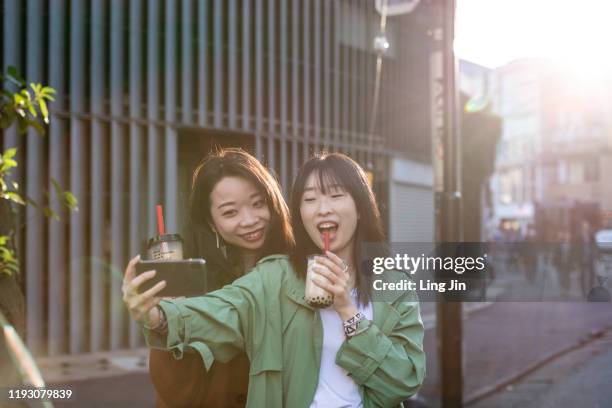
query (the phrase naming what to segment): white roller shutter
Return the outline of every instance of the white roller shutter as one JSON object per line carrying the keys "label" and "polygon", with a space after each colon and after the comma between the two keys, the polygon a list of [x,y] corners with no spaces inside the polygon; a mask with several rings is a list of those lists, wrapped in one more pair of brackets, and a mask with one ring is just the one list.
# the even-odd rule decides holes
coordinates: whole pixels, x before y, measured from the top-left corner
{"label": "white roller shutter", "polygon": [[434,199],[433,190],[431,186],[432,182],[431,167],[423,164],[401,159],[394,159],[390,190],[390,226],[389,237],[392,242],[434,242]]}

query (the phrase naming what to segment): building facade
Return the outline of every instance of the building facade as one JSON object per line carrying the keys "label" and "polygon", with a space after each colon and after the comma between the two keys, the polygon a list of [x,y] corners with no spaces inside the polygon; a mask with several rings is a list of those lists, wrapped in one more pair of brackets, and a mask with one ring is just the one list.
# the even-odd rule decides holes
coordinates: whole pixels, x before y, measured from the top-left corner
{"label": "building facade", "polygon": [[550,62],[534,59],[521,59],[497,69],[495,73],[495,110],[503,119],[503,134],[496,164],[496,173],[492,182],[492,188],[495,193],[495,220],[492,227],[496,227],[505,221],[513,228],[523,229],[534,220],[537,207],[564,204],[570,206],[574,203],[592,204],[598,206],[603,216],[612,209],[612,190],[603,177],[610,168],[612,133],[612,114],[610,102],[611,79],[591,81]]}
{"label": "building facade", "polygon": [[[20,167],[15,176],[30,198],[43,200],[55,181],[73,192],[79,201],[79,212],[64,214],[61,221],[47,219],[31,207],[22,215],[25,225],[20,232],[20,251],[27,305],[27,344],[36,355],[62,355],[142,346],[141,331],[129,318],[122,301],[121,286],[123,270],[129,258],[140,251],[143,239],[156,234],[154,205],[163,203],[168,231],[179,231],[184,224],[190,172],[212,146],[243,146],[275,172],[286,194],[299,166],[312,154],[323,149],[347,153],[373,174],[373,183],[387,225],[409,220],[390,199],[393,159],[427,164],[430,159],[429,55],[438,45],[432,34],[441,24],[440,4],[425,0],[408,14],[389,17],[386,28],[391,50],[383,57],[380,102],[375,123],[371,124],[376,65],[372,41],[379,32],[381,18],[372,1],[312,0],[134,0],[126,1],[0,0],[3,35],[0,56],[2,68],[15,66],[29,82],[42,82],[58,90],[46,138],[31,132],[22,138],[11,128],[2,135],[3,148],[17,147]],[[411,202],[411,195],[406,202],[426,208],[430,203]],[[56,202],[49,204],[59,212]]]}

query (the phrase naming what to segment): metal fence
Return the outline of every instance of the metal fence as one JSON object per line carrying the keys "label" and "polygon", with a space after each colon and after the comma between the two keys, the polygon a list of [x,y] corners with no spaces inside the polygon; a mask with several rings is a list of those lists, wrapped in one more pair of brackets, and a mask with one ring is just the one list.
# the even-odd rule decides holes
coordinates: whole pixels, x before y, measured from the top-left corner
{"label": "metal fence", "polygon": [[[373,170],[379,195],[385,201],[389,153],[415,153],[409,142],[427,136],[428,120],[416,120],[429,112],[428,93],[426,80],[409,82],[407,72],[416,72],[414,59],[420,52],[401,48],[385,59],[381,111],[374,135],[367,134],[374,83],[375,57],[369,47],[380,19],[371,1],[281,0],[129,0],[97,1],[75,0],[2,0],[2,67],[16,66],[29,82],[46,82],[58,92],[46,138],[31,132],[20,138],[13,128],[3,133],[4,148],[18,146],[21,169],[15,176],[31,198],[43,201],[53,179],[72,191],[79,200],[79,211],[64,216],[61,221],[46,219],[31,206],[21,216],[22,227],[20,251],[27,303],[27,344],[36,355],[57,355],[142,346],[141,332],[130,320],[121,300],[121,279],[128,257],[139,252],[142,238],[155,234],[154,204],[165,204],[168,231],[180,228],[179,159],[182,134],[238,132],[252,138],[256,155],[277,173],[285,193],[303,160],[320,148],[345,152]],[[407,37],[427,38],[422,16],[407,28],[398,20],[395,37],[400,45]]]}

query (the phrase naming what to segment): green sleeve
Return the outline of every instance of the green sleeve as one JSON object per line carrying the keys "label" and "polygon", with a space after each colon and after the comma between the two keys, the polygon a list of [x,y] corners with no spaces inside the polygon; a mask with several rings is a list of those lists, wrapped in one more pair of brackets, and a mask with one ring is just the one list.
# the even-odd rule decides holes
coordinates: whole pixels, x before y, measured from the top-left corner
{"label": "green sleeve", "polygon": [[150,347],[171,351],[175,359],[181,359],[186,347],[191,347],[199,353],[207,370],[211,367],[213,361],[228,362],[240,351],[245,351],[250,355],[251,347],[247,340],[254,337],[252,331],[256,328],[253,322],[265,322],[266,317],[264,301],[265,298],[261,276],[256,269],[231,284],[204,296],[170,301],[162,301],[160,305],[166,315],[168,326],[167,334],[161,334],[144,328],[145,339]]}
{"label": "green sleeve", "polygon": [[344,341],[336,356],[336,364],[344,368],[358,385],[363,387],[364,406],[367,400],[377,406],[395,406],[415,393],[422,383],[425,375],[425,354],[423,350],[423,341],[424,329],[420,315],[418,302],[404,300],[396,302],[389,310],[390,316],[386,319],[394,325],[388,335],[371,322],[368,329]]}

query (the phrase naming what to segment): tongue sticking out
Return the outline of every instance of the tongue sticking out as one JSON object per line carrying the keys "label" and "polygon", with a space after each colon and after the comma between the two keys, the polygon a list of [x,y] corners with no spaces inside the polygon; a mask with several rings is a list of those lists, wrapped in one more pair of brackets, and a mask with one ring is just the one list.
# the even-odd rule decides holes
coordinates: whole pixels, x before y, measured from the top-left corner
{"label": "tongue sticking out", "polygon": [[324,245],[324,250],[325,252],[329,251],[330,247],[330,233],[327,231],[326,231],[322,233],[323,237]]}

